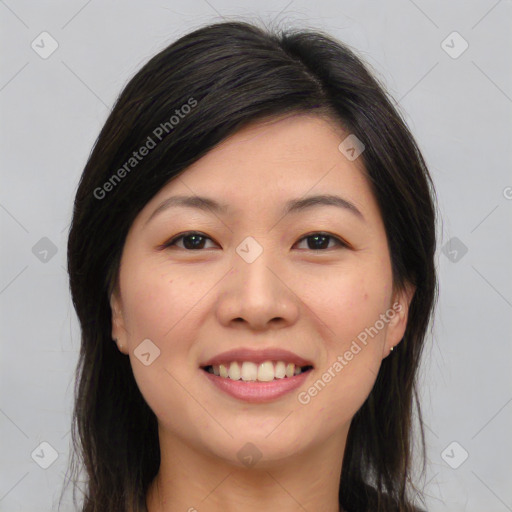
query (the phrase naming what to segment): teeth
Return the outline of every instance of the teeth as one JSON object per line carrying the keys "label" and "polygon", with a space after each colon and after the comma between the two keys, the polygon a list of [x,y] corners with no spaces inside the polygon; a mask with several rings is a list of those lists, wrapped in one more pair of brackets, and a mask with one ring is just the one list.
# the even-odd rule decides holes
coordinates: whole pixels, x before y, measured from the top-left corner
{"label": "teeth", "polygon": [[208,369],[209,373],[225,378],[229,378],[235,380],[268,382],[275,379],[290,378],[295,375],[299,375],[303,371],[301,367],[297,366],[293,363],[286,363],[282,361],[273,362],[271,361],[266,361],[258,365],[250,361],[238,362],[234,361],[229,364],[222,364],[213,366]]}
{"label": "teeth", "polygon": [[232,362],[229,368],[228,375],[230,379],[235,380],[239,380],[241,375],[240,368],[240,367],[237,362]]}
{"label": "teeth", "polygon": [[275,377],[279,379],[284,378],[286,374],[286,367],[284,362],[280,361],[276,363],[275,368]]}
{"label": "teeth", "polygon": [[242,380],[247,381],[253,381],[257,380],[258,374],[258,368],[256,364],[251,362],[243,362],[242,367],[241,376]]}
{"label": "teeth", "polygon": [[257,380],[261,381],[266,382],[274,380],[274,366],[272,362],[268,361],[263,363],[259,365],[258,371]]}
{"label": "teeth", "polygon": [[[219,364],[219,375],[224,378],[227,378],[228,376],[228,370],[225,365],[221,364],[220,366]],[[215,366],[214,368],[214,374],[215,372]]]}

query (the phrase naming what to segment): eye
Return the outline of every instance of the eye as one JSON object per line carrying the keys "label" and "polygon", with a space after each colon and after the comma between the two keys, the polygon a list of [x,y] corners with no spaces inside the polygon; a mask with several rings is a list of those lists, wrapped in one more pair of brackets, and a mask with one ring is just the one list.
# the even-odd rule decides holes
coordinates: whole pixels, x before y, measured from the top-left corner
{"label": "eye", "polygon": [[317,251],[323,249],[327,249],[328,241],[329,239],[334,240],[337,245],[343,247],[348,247],[348,244],[341,240],[337,237],[328,233],[319,232],[307,235],[298,241],[301,242],[311,240],[311,243],[307,243],[308,247],[305,248],[310,250]]}
{"label": "eye", "polygon": [[[161,246],[163,248],[168,248],[172,246],[176,246],[178,241],[183,240],[183,246],[178,246],[180,248],[187,250],[200,250],[205,248],[205,242],[212,239],[200,232],[191,231],[179,235],[173,238]],[[330,239],[339,247],[348,247],[348,244],[337,237],[328,233],[316,232],[305,236],[300,239],[298,243],[305,241],[311,241],[311,243],[307,243],[306,249],[317,251],[330,248],[328,247]]]}
{"label": "eye", "polygon": [[200,232],[190,231],[172,238],[171,240],[163,244],[162,248],[167,248],[176,245],[176,241],[183,239],[184,243],[184,247],[178,247],[188,250],[193,250],[204,249],[204,240],[211,240],[210,238]]}

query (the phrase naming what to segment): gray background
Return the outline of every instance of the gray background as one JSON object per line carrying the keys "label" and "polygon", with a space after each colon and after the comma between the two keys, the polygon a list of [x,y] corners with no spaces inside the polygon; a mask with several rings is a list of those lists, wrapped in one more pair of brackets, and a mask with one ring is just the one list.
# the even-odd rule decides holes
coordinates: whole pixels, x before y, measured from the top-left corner
{"label": "gray background", "polygon": [[[512,512],[512,375],[512,271],[510,266],[512,197],[511,149],[512,77],[511,67],[512,1],[453,1],[397,0],[381,2],[317,1],[261,1],[256,8],[249,2],[223,0],[79,1],[34,2],[9,0],[0,2],[2,61],[0,81],[2,180],[0,192],[0,218],[2,237],[0,284],[1,331],[0,388],[0,511],[55,511],[70,450],[70,413],[80,332],[70,298],[66,270],[66,243],[74,193],[86,159],[118,93],[145,61],[180,36],[205,23],[227,19],[255,19],[324,30],[357,49],[396,100],[424,154],[436,184],[443,223],[439,225],[438,263],[441,295],[433,335],[429,340],[421,378],[428,450],[428,471],[424,482],[430,511]],[[34,40],[39,52],[51,48],[48,36],[38,36],[45,30],[58,42],[58,49],[44,60],[31,46]]]}

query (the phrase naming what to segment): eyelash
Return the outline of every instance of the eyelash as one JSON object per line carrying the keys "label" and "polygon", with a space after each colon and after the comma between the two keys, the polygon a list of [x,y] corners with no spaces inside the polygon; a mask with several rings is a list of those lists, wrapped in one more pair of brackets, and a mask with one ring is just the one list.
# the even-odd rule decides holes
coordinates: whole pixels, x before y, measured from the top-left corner
{"label": "eyelash", "polygon": [[[161,247],[163,249],[168,248],[174,245],[179,240],[186,237],[194,235],[199,235],[201,238],[206,239],[213,241],[211,238],[200,232],[196,231],[189,231],[174,237],[168,241],[164,243]],[[339,238],[329,233],[321,232],[313,232],[302,237],[298,242],[311,238],[317,235],[332,239],[336,242],[339,247],[348,249],[349,245]],[[203,249],[195,249],[197,250],[180,248],[188,252],[201,252]],[[324,252],[330,249],[305,249],[315,252]]]}

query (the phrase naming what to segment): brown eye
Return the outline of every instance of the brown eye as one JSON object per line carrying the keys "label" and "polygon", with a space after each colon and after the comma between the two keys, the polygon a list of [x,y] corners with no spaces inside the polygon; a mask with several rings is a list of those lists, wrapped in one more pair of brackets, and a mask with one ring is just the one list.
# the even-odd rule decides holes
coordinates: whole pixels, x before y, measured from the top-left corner
{"label": "brown eye", "polygon": [[306,249],[312,250],[316,251],[331,248],[333,247],[328,247],[330,240],[333,240],[338,247],[347,247],[347,245],[337,237],[334,236],[327,233],[323,233],[319,232],[308,235],[302,238],[299,242],[306,240],[308,241]]}
{"label": "brown eye", "polygon": [[177,236],[173,238],[169,241],[164,244],[163,247],[166,248],[173,246],[175,246],[178,241],[183,239],[183,246],[178,246],[179,248],[187,250],[199,250],[204,249],[205,241],[212,239],[201,233],[192,231]]}
{"label": "brown eye", "polygon": [[[206,248],[205,244],[208,240],[212,241],[212,239],[200,232],[190,231],[176,236],[161,246],[163,248],[167,248],[175,246],[188,251],[198,251]],[[320,251],[336,247],[348,247],[348,245],[336,236],[326,233],[319,232],[307,235],[299,240],[299,243],[307,240],[307,250]],[[183,246],[177,245],[180,240],[183,240]],[[333,246],[328,246],[332,240],[335,245]]]}

